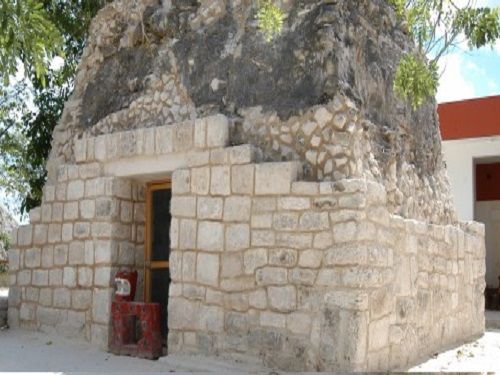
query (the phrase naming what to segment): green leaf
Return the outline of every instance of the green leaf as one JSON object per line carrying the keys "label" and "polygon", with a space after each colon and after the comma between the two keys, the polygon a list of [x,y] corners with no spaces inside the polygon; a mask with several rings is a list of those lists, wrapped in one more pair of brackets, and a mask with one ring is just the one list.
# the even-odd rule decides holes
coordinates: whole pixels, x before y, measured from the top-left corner
{"label": "green leaf", "polygon": [[44,8],[44,2],[39,0],[19,0],[15,1],[3,1],[0,13],[0,22],[3,26],[0,32],[0,46],[5,60],[0,69],[0,73],[5,83],[10,76],[16,73],[19,60],[24,66],[25,72],[32,70],[40,77],[46,73],[52,59],[55,55],[59,54],[63,46],[63,38],[60,31],[50,19],[49,15]]}
{"label": "green leaf", "polygon": [[401,60],[398,67],[394,83],[394,89],[397,94],[411,103],[414,109],[418,108],[428,99],[435,96],[438,88],[438,68],[435,62],[428,62],[424,58],[420,58],[412,54],[406,54]]}
{"label": "green leaf", "polygon": [[[21,213],[40,205],[43,187],[46,177],[45,163],[51,148],[52,133],[62,113],[64,104],[71,93],[77,65],[84,47],[88,27],[92,18],[107,0],[68,1],[64,0],[19,0],[18,6],[11,0],[0,0],[0,24],[5,25],[0,32],[0,64],[4,86],[0,85],[0,185],[4,191],[19,202]],[[16,73],[19,63],[23,63],[25,70],[25,79],[9,87],[9,75]],[[56,54],[64,57],[64,65],[59,71],[50,70],[50,62]],[[5,17],[5,14],[14,14],[14,17]],[[7,42],[12,43],[6,49]]]}
{"label": "green leaf", "polygon": [[[465,36],[470,48],[479,48],[486,45],[493,45],[500,37],[500,8],[476,8],[470,5],[459,8],[456,2],[448,0],[387,0],[395,9],[398,15],[404,22],[416,45],[415,51],[403,57],[397,69],[394,85],[395,92],[402,98],[410,101],[415,109],[436,94],[438,85],[438,62],[442,57],[455,48],[461,35]],[[424,56],[430,57],[433,61],[427,62]]]}
{"label": "green leaf", "polygon": [[261,0],[257,15],[258,20],[260,29],[263,34],[266,41],[270,42],[282,32],[285,16],[282,10],[277,6],[270,0]]}

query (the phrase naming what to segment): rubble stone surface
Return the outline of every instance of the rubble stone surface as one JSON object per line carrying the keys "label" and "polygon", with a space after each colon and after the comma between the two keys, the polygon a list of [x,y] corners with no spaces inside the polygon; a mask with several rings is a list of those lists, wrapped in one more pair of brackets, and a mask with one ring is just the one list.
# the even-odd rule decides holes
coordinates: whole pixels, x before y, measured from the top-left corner
{"label": "rubble stone surface", "polygon": [[[402,24],[385,0],[278,2],[287,15],[283,33],[271,43],[265,42],[256,22],[257,3],[226,0],[193,2],[177,0],[116,0],[101,10],[92,24],[90,34],[75,81],[75,90],[65,107],[62,119],[55,131],[51,157],[48,164],[49,180],[55,181],[57,164],[78,160],[82,150],[73,146],[78,139],[132,129],[178,123],[220,113],[229,117],[232,143],[258,145],[263,159],[271,161],[300,160],[307,180],[320,181],[362,176],[375,179],[386,186],[391,212],[403,216],[447,224],[456,220],[443,163],[435,101],[430,101],[416,111],[395,96],[392,84],[398,61],[403,53],[414,48]],[[126,151],[135,140],[127,134],[114,145]],[[196,136],[207,137],[208,142],[218,136],[209,124]],[[156,138],[156,142],[167,149],[173,147]],[[99,143],[96,148],[98,161],[103,148]],[[141,144],[148,148],[151,135]]]}

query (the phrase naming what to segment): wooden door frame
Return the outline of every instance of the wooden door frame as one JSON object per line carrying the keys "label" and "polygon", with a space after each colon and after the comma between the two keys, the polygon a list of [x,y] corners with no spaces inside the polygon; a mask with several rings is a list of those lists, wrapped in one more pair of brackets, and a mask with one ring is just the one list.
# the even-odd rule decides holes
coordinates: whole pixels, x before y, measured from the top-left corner
{"label": "wooden door frame", "polygon": [[166,179],[166,180],[150,182],[146,184],[146,195],[145,218],[145,230],[144,263],[144,302],[151,302],[151,270],[154,269],[169,268],[169,261],[152,261],[152,212],[153,214],[152,205],[152,193],[159,190],[171,189],[171,179]]}

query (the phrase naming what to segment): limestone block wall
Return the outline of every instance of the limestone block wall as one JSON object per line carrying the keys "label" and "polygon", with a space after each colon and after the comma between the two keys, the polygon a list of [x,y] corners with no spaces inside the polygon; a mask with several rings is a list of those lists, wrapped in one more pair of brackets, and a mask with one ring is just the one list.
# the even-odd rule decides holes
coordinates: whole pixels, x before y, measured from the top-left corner
{"label": "limestone block wall", "polygon": [[387,195],[382,185],[361,178],[334,182],[301,182],[298,165],[293,162],[254,164],[252,160],[252,146],[240,146],[211,152],[209,162],[175,172],[173,176],[171,278],[169,313],[169,352],[204,353],[259,357],[268,365],[290,370],[354,370],[371,371],[403,368],[441,348],[481,334],[484,330],[484,228],[478,224],[467,224],[462,227],[431,225],[394,216],[387,210]]}
{"label": "limestone block wall", "polygon": [[[401,367],[411,364],[449,346],[483,334],[484,330],[485,247],[484,242],[484,225],[477,223],[463,223],[459,226],[438,226],[392,216],[389,222],[390,232],[386,231],[387,227],[379,233],[379,240],[386,240],[394,250],[392,264],[394,277],[389,287],[373,293],[371,303],[371,318],[377,320],[370,323],[369,340],[370,355],[369,360],[370,368],[380,369]],[[391,311],[390,315],[381,318],[385,311]]]}
{"label": "limestone block wall", "polygon": [[71,337],[82,337],[104,347],[108,344],[109,311],[113,290],[113,278],[119,267],[136,267],[142,274],[144,221],[144,187],[128,180],[100,176],[100,166],[96,164],[80,165],[64,165],[59,168],[57,184],[45,186],[42,206],[30,212],[30,224],[21,227],[12,234],[13,247],[9,252],[10,280],[11,286],[9,294],[9,324],[14,327],[18,326],[56,332]]}
{"label": "limestone block wall", "polygon": [[108,343],[111,301],[113,297],[115,273],[121,268],[135,268],[139,273],[139,283],[136,299],[142,300],[143,286],[145,201],[145,181],[131,176],[113,176],[114,163],[119,162],[129,166],[127,170],[139,174],[144,172],[140,162],[147,163],[166,156],[184,163],[203,157],[195,149],[221,148],[227,144],[229,128],[227,119],[223,116],[214,116],[201,120],[172,125],[111,134],[76,140],[74,147],[75,163],[62,165],[57,168],[56,181],[46,184],[41,206],[30,212],[30,224],[21,226],[12,233],[12,247],[9,253],[10,290],[9,295],[9,326],[37,329],[46,332],[54,332],[70,337],[84,338],[106,350]]}
{"label": "limestone block wall", "polygon": [[109,332],[109,308],[113,297],[112,278],[119,267],[143,268],[144,224],[144,178],[155,179],[153,164],[172,179],[171,238],[168,351],[259,358],[269,365],[288,370],[384,370],[404,367],[448,345],[459,343],[484,332],[484,226],[473,223],[443,226],[405,219],[392,213],[386,186],[364,177],[325,182],[303,182],[303,163],[296,161],[261,163],[262,151],[249,144],[228,147],[232,124],[223,116],[219,115],[178,124],[77,139],[74,147],[75,163],[59,166],[56,181],[45,186],[42,206],[30,212],[30,223],[13,232],[13,246],[9,254],[10,269],[9,324],[85,338],[106,349]]}

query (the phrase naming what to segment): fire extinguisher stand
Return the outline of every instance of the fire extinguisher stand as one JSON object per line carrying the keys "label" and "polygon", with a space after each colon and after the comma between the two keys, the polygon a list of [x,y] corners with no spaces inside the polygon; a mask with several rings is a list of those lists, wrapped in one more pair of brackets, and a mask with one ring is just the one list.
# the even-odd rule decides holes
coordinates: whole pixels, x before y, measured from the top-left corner
{"label": "fire extinguisher stand", "polygon": [[119,271],[115,277],[115,283],[116,287],[115,296],[111,306],[112,328],[112,332],[110,342],[110,352],[114,354],[131,356],[150,359],[158,359],[162,354],[161,322],[160,305],[156,303],[133,302],[135,295],[137,283],[137,271]]}

